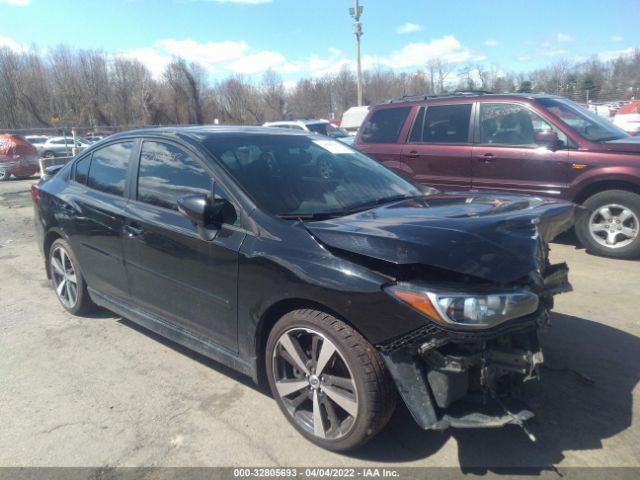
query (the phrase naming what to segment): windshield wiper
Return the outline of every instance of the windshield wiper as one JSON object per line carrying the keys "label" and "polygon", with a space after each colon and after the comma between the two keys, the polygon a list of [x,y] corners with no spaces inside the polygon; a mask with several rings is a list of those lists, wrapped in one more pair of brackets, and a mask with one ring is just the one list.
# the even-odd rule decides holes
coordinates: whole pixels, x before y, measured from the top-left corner
{"label": "windshield wiper", "polygon": [[357,213],[358,212],[365,211],[380,205],[397,202],[402,200],[413,199],[423,196],[421,195],[411,195],[401,194],[403,195],[398,195],[380,198],[373,201],[358,205],[346,210],[345,214]]}

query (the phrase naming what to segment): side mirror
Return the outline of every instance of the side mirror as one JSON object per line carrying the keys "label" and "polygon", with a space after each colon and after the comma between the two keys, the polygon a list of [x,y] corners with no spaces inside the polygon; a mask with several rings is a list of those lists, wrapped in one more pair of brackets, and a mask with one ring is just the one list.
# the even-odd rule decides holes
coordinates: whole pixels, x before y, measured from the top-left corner
{"label": "side mirror", "polygon": [[195,225],[202,227],[209,223],[210,217],[210,203],[206,194],[191,194],[180,197],[177,202],[179,212],[197,224]]}
{"label": "side mirror", "polygon": [[195,222],[197,226],[203,228],[208,225],[215,225],[223,210],[229,203],[226,199],[218,198],[211,200],[206,194],[190,194],[180,197],[177,201],[178,209],[180,213]]}
{"label": "side mirror", "polygon": [[548,148],[554,150],[560,147],[560,141],[557,132],[552,130],[543,130],[535,132],[535,141],[537,145]]}

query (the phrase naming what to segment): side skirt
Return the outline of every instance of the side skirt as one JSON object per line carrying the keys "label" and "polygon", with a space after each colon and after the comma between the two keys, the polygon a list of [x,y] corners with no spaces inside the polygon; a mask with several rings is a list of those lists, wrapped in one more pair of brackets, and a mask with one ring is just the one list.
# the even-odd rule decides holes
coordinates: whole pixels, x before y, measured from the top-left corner
{"label": "side skirt", "polygon": [[96,304],[114,312],[131,321],[159,335],[235,370],[250,377],[257,382],[257,372],[256,365],[240,357],[235,353],[181,327],[168,322],[142,309],[131,304],[102,293],[89,287],[88,290],[91,298]]}

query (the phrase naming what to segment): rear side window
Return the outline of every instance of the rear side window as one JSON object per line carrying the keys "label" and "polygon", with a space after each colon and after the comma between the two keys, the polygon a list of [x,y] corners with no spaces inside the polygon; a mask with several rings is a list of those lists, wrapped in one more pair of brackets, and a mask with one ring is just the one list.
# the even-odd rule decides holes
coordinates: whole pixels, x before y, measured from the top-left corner
{"label": "rear side window", "polygon": [[177,201],[179,197],[189,194],[209,194],[211,190],[211,177],[198,161],[185,151],[171,144],[149,141],[145,141],[141,153],[139,169],[137,199],[142,202],[169,209],[177,210]]}
{"label": "rear side window", "polygon": [[401,130],[410,111],[410,107],[402,107],[400,108],[386,108],[375,111],[369,118],[364,127],[361,139],[363,143],[374,143],[389,144],[396,143]]}
{"label": "rear side window", "polygon": [[91,155],[89,155],[76,162],[74,178],[76,182],[86,185],[90,166],[91,162]]}
{"label": "rear side window", "polygon": [[133,142],[124,142],[110,145],[95,151],[92,156],[92,159],[87,181],[87,186],[97,190],[116,195],[123,196],[127,174],[128,164],[133,146]]}
{"label": "rear side window", "polygon": [[422,143],[455,144],[469,143],[469,129],[472,104],[457,104],[455,105],[443,105],[429,106],[426,111],[423,130]]}

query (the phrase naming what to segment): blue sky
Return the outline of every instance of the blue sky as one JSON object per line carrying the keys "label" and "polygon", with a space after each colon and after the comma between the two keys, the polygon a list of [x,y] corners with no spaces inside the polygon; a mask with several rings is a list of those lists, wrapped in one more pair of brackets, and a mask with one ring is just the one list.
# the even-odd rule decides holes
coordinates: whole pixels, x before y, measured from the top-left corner
{"label": "blue sky", "polygon": [[[0,44],[18,50],[30,49],[43,50],[61,44],[78,48],[100,49],[113,54],[139,58],[157,75],[174,54],[203,64],[213,78],[239,74],[258,79],[266,68],[273,68],[287,80],[336,72],[344,65],[353,65],[354,45],[352,22],[347,10],[354,3],[350,0],[0,0]],[[473,0],[361,0],[364,7],[362,45],[364,66],[370,68],[378,65],[401,71],[412,71],[425,66],[430,57],[440,56],[451,64],[480,63],[514,71],[527,71],[564,58],[577,62],[597,53],[604,60],[640,47],[640,0]]]}

